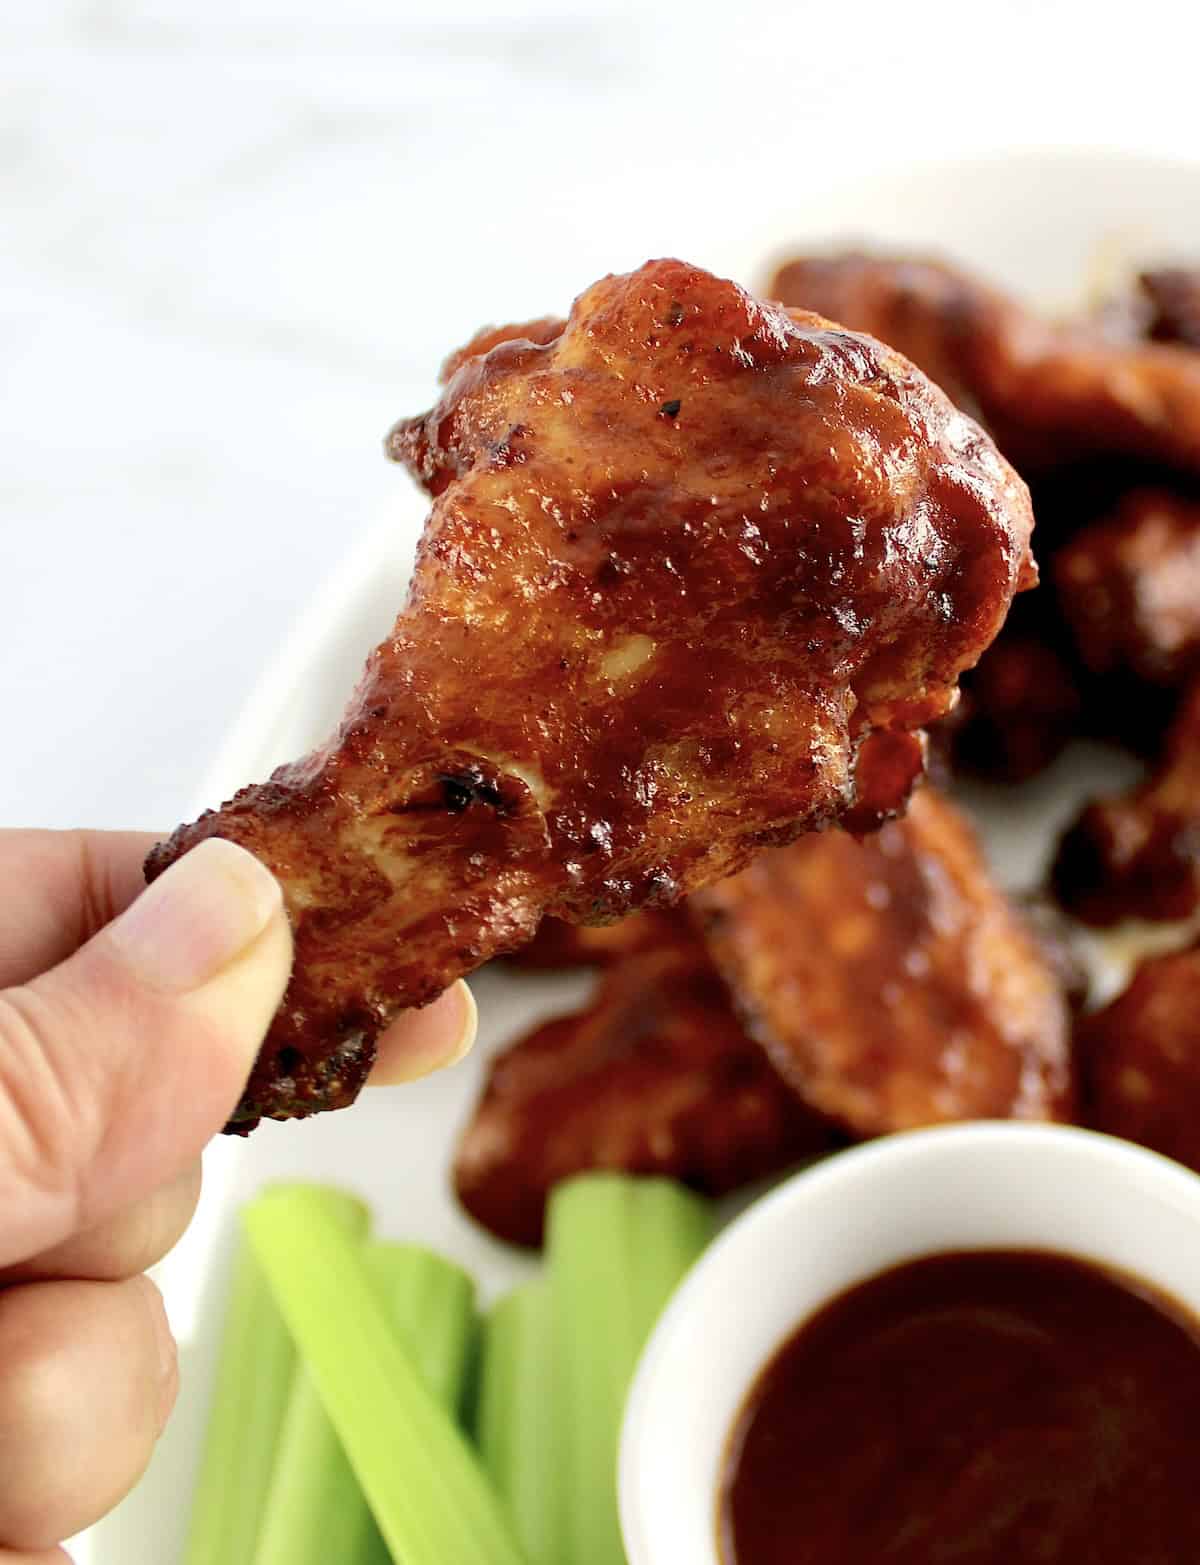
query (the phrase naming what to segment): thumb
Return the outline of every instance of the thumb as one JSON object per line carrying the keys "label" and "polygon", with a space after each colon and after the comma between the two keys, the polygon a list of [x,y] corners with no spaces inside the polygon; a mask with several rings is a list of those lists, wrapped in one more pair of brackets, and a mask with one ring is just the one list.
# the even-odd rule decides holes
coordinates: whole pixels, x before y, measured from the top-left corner
{"label": "thumb", "polygon": [[0,1266],[28,1257],[103,1219],[181,1173],[231,1113],[288,980],[292,942],[278,883],[252,855],[230,842],[212,837],[183,856],[116,919],[65,962],[27,984],[0,992]]}

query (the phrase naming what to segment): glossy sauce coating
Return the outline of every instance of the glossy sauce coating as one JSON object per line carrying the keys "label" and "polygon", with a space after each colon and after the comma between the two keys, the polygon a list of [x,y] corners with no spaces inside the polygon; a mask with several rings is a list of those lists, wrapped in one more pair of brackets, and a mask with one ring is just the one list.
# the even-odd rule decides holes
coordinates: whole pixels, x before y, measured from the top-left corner
{"label": "glossy sauce coating", "polygon": [[854,1135],[870,1136],[948,1120],[1011,1117],[1045,1119],[1068,1118],[1072,1096],[1068,1010],[1061,983],[1039,941],[995,883],[968,822],[955,806],[927,786],[915,794],[906,816],[859,842],[844,832],[824,832],[762,857],[740,875],[700,892],[690,904],[739,1010],[781,1074],[808,1103]]}
{"label": "glossy sauce coating", "polygon": [[1136,1282],[1066,1257],[1036,1252],[978,1252],[935,1256],[899,1267],[849,1290],[802,1326],[764,1371],[733,1434],[720,1518],[724,1565],[1136,1565],[1190,1565],[1200,1558],[1200,1507],[1196,1493],[1195,1440],[1200,1421],[1200,1326],[1175,1306]]}
{"label": "glossy sauce coating", "polygon": [[856,752],[872,729],[915,729],[948,709],[960,675],[995,637],[1016,589],[1032,584],[1029,493],[986,436],[899,354],[814,316],[789,312],[680,261],[661,260],[587,288],[566,319],[489,330],[454,359],[437,406],[394,427],[387,448],[434,496],[406,603],[327,745],[178,832],[149,858],[152,877],[205,836],[222,835],[252,850],[280,879],[295,938],[294,975],[234,1120],[304,1115],[349,1104],[369,1069],[377,1035],[402,1008],[430,1001],[454,979],[530,939],[542,915],[601,924],[637,908],[667,905],[753,856],[854,809]]}
{"label": "glossy sauce coating", "polygon": [[542,1024],[493,1059],[483,1094],[458,1146],[453,1173],[457,1198],[476,1220],[503,1240],[532,1247],[541,1244],[545,1204],[554,1185],[576,1173],[599,1169],[670,1177],[708,1195],[720,1195],[786,1169],[835,1145],[835,1133],[786,1084],[737,1020],[724,987],[695,938],[681,929],[673,943],[642,951],[607,969],[585,1008]]}

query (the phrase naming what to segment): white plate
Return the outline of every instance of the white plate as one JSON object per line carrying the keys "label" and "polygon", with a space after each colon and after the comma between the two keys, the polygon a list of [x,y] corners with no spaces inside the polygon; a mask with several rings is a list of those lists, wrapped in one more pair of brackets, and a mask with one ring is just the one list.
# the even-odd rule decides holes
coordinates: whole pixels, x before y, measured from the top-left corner
{"label": "white plate", "polygon": [[[299,1175],[334,1180],[359,1190],[373,1205],[381,1232],[426,1240],[464,1262],[489,1295],[522,1274],[528,1262],[490,1239],[461,1215],[448,1192],[447,1171],[455,1135],[476,1094],[487,1056],[534,1020],[574,1003],[588,985],[578,975],[519,978],[488,971],[474,981],[481,1012],[480,1045],[464,1065],[416,1086],[367,1093],[352,1110],[297,1124],[265,1124],[245,1142],[222,1139],[206,1155],[206,1190],[196,1222],[159,1273],[183,1352],[182,1390],[176,1415],[145,1480],[115,1514],[72,1547],[78,1565],[170,1565],[179,1558],[190,1486],[202,1429],[234,1209],[268,1178]],[[828,189],[770,213],[753,213],[737,235],[724,234],[717,217],[729,209],[716,202],[711,250],[691,258],[754,286],[763,283],[769,260],[792,244],[859,238],[943,249],[1056,308],[1077,301],[1085,282],[1130,260],[1173,252],[1200,254],[1200,168],[1110,154],[1050,152],[1016,158],[933,167]],[[366,537],[295,631],[274,667],[263,677],[196,801],[197,812],[311,747],[335,722],[367,651],[387,630],[398,607],[427,502],[398,475],[394,513]],[[1022,798],[985,799],[986,831],[998,870],[1008,884],[1030,884],[1055,829],[1100,778],[1120,782],[1109,761],[1080,747]],[[546,302],[559,309],[585,279],[563,278],[562,298]]]}

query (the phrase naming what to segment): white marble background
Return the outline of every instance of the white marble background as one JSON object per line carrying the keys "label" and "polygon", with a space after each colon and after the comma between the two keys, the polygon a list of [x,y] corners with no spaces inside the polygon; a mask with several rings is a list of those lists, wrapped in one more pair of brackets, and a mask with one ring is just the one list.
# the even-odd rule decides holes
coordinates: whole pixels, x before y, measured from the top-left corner
{"label": "white marble background", "polygon": [[283,632],[401,481],[381,460],[378,441],[393,417],[425,405],[441,355],[481,321],[559,309],[593,275],[672,250],[705,260],[788,191],[798,206],[833,173],[942,154],[1051,143],[1096,143],[1200,156],[1195,6],[1176,0],[1104,8],[1089,0],[880,0],[827,4],[498,0],[0,0],[0,824],[169,826],[189,809],[209,756]]}

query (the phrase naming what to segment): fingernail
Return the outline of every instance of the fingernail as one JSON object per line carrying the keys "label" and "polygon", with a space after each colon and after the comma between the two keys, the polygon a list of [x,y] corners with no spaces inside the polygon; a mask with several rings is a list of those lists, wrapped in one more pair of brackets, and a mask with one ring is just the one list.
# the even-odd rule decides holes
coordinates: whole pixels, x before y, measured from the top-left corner
{"label": "fingernail", "polygon": [[163,1303],[161,1292],[150,1278],[142,1276],[138,1280],[142,1287],[150,1320],[157,1357],[159,1396],[158,1415],[160,1432],[165,1425],[175,1404],[179,1383],[178,1348]]}
{"label": "fingernail", "polygon": [[282,903],[280,884],[252,854],[226,839],[209,838],[183,855],[110,926],[107,934],[125,962],[151,987],[169,992],[187,992],[201,987],[241,954],[261,934]]}
{"label": "fingernail", "polygon": [[452,987],[451,994],[456,995],[461,1008],[461,1022],[459,1038],[454,1049],[444,1062],[447,1067],[459,1063],[473,1048],[476,1039],[478,1027],[478,1009],[472,991],[466,983],[460,980]]}
{"label": "fingernail", "polygon": [[457,1063],[470,1052],[476,1038],[478,1019],[477,1005],[468,986],[459,980],[427,1007],[405,1013],[380,1040],[380,1056],[371,1076],[371,1085],[388,1086],[415,1080]]}

